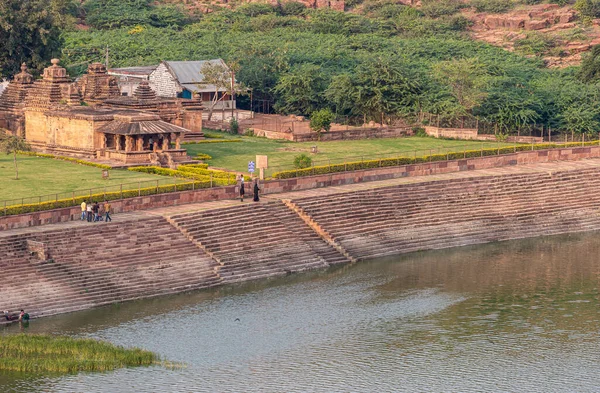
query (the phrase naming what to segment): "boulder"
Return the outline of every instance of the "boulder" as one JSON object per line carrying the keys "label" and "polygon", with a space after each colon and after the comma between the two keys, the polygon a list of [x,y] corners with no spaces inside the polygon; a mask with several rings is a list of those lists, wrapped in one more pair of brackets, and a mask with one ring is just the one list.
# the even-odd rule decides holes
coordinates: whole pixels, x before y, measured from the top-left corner
{"label": "boulder", "polygon": [[550,24],[548,20],[528,20],[530,21],[525,21],[524,26],[525,30],[541,30],[547,28]]}

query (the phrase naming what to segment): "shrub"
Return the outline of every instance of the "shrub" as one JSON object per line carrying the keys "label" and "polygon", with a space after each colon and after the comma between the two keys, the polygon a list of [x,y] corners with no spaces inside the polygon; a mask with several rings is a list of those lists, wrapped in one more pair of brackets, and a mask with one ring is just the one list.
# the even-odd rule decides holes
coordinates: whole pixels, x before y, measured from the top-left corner
{"label": "shrub", "polygon": [[294,162],[294,167],[298,169],[302,169],[307,168],[312,166],[312,158],[307,155],[303,153],[295,157]]}
{"label": "shrub", "polygon": [[213,157],[207,154],[202,153],[198,153],[195,157],[192,158],[195,160],[209,160]]}
{"label": "shrub", "polygon": [[511,0],[471,0],[470,5],[474,7],[477,12],[500,13],[506,12],[512,8],[513,4]]}
{"label": "shrub", "polygon": [[592,18],[596,18],[600,16],[600,0],[577,0],[575,3],[574,8],[578,11],[584,16]]}
{"label": "shrub", "polygon": [[229,129],[231,134],[237,135],[239,131],[239,124],[236,118],[234,117],[232,117],[230,121],[230,125]]}
{"label": "shrub", "polygon": [[422,3],[421,11],[426,15],[433,18],[437,18],[446,15],[452,15],[459,11],[463,6],[462,2],[458,0],[423,0]]}
{"label": "shrub", "polygon": [[183,142],[182,145],[191,144],[197,144],[216,143],[223,143],[238,142],[242,142],[242,139],[223,139],[219,140],[203,140],[195,141]]}
{"label": "shrub", "polygon": [[306,7],[303,3],[295,1],[287,1],[280,4],[279,9],[279,13],[283,16],[300,16],[304,14]]}

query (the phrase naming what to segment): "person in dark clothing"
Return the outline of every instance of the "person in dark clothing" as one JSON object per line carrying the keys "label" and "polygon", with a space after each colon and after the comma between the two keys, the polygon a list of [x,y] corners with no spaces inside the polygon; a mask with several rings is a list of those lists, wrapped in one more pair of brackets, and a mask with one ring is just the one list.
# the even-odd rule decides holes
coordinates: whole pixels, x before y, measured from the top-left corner
{"label": "person in dark clothing", "polygon": [[16,317],[12,316],[8,310],[4,311],[4,316],[6,320],[6,321],[10,321],[16,319]]}
{"label": "person in dark clothing", "polygon": [[254,184],[253,193],[253,200],[254,202],[258,202],[259,200],[259,192],[260,188],[259,187],[258,180],[256,180]]}
{"label": "person in dark clothing", "polygon": [[100,221],[99,220],[99,210],[100,208],[98,202],[95,202],[92,209],[93,209],[94,217],[94,222]]}
{"label": "person in dark clothing", "polygon": [[244,177],[245,176],[241,175],[240,188],[239,192],[240,194],[240,198],[241,202],[243,202],[244,194],[245,194],[244,181]]}

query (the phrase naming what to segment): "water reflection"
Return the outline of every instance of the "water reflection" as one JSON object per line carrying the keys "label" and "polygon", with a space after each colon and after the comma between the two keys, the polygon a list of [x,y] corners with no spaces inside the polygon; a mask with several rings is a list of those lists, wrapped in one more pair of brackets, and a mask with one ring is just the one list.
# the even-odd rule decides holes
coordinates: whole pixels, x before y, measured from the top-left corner
{"label": "water reflection", "polygon": [[[598,282],[600,275],[598,233],[545,238],[407,255],[361,263],[357,265],[262,282],[134,302],[32,322],[27,331],[94,337],[127,346],[136,346],[155,351],[168,360],[184,362],[187,368],[171,370],[160,367],[129,369],[103,374],[81,374],[61,377],[0,374],[0,385],[5,392],[26,390],[106,392],[123,391],[289,392],[476,391],[596,391],[600,383],[598,324],[599,315]],[[5,335],[19,331],[14,325],[2,331]]]}

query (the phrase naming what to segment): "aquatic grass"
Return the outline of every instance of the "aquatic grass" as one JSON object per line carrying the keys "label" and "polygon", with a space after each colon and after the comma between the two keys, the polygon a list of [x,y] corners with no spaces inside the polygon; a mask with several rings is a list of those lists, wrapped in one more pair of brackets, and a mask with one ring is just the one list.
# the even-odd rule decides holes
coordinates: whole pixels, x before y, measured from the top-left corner
{"label": "aquatic grass", "polygon": [[71,373],[82,371],[110,371],[118,368],[138,366],[148,366],[161,361],[156,354],[137,348],[128,349],[108,343],[91,339],[80,339],[58,336],[21,334],[19,335],[0,336],[0,370],[23,372],[48,372]]}

